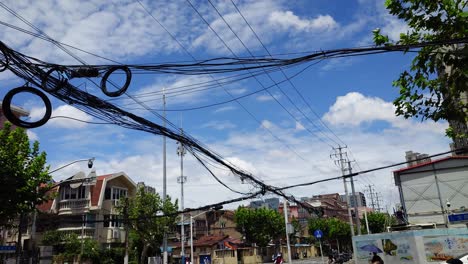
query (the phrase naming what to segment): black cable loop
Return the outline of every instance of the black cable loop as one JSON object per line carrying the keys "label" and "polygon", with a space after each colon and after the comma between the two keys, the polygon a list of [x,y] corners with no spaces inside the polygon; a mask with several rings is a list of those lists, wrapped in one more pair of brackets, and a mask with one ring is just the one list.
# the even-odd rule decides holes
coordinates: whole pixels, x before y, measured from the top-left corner
{"label": "black cable loop", "polygon": [[[132,75],[131,70],[126,66],[114,66],[109,69],[104,75],[101,80],[101,89],[103,93],[110,97],[117,97],[125,93],[129,86],[131,81]],[[126,75],[126,79],[125,83],[121,88],[116,91],[110,92],[107,88],[107,80],[112,73],[116,71],[116,70],[120,70],[124,71]]]}
{"label": "black cable loop", "polygon": [[[68,79],[69,73],[68,75],[67,70],[65,67],[55,66],[47,71],[42,79],[41,86],[44,91],[51,93],[55,92],[65,87],[68,83]],[[48,79],[55,70],[59,75],[57,79],[59,81],[55,81]],[[64,78],[64,75],[68,76],[66,77],[68,78]]]}
{"label": "black cable loop", "polygon": [[[35,88],[27,86],[21,86],[11,90],[7,93],[3,99],[2,108],[4,114],[7,119],[13,124],[19,127],[28,128],[34,128],[39,127],[43,125],[50,119],[52,112],[52,108],[51,103],[47,96],[41,91]],[[29,122],[22,120],[12,112],[11,105],[12,98],[16,95],[20,93],[24,93],[25,92],[34,94],[41,98],[46,108],[46,111],[44,115],[40,120],[33,122]]]}

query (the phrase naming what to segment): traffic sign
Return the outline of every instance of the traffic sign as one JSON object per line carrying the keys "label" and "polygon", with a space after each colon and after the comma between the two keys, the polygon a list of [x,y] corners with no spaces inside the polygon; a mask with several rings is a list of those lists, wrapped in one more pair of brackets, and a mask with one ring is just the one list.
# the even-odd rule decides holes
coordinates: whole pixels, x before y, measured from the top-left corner
{"label": "traffic sign", "polygon": [[323,232],[319,229],[318,229],[314,231],[314,236],[318,239],[322,238],[323,236]]}
{"label": "traffic sign", "polygon": [[15,253],[16,249],[16,246],[0,246],[0,254],[3,253]]}
{"label": "traffic sign", "polygon": [[456,214],[452,214],[448,216],[448,218],[450,223],[459,223],[468,222],[468,213],[460,213]]}

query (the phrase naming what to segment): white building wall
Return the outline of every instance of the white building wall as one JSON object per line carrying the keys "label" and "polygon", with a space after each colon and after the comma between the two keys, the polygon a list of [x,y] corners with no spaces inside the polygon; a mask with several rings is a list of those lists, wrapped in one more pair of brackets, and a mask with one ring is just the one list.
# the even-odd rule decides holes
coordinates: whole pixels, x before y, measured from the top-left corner
{"label": "white building wall", "polygon": [[[460,208],[468,208],[468,159],[454,159],[440,162],[402,172],[399,176],[399,180],[403,194],[404,203],[410,224],[416,224],[431,223],[444,224],[447,216],[446,213],[450,211],[460,211]],[[447,207],[447,202],[450,202],[450,208]],[[439,193],[437,188],[439,188],[440,194]]]}

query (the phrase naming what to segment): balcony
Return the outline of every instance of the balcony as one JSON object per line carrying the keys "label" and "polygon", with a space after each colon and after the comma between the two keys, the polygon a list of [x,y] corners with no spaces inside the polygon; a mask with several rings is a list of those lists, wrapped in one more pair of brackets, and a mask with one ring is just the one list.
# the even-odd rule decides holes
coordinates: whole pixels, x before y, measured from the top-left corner
{"label": "balcony", "polygon": [[61,200],[59,203],[58,208],[58,213],[59,215],[68,214],[80,214],[85,213],[89,211],[90,200],[88,199],[78,199],[74,200]]}
{"label": "balcony", "polygon": [[[71,234],[75,234],[77,235],[79,239],[87,239],[85,238],[93,239],[95,236],[95,229],[93,228],[86,227],[82,229],[81,227],[77,228],[74,228],[71,227],[67,228],[59,228],[58,231],[64,236],[70,235]],[[83,233],[83,238],[82,236]]]}

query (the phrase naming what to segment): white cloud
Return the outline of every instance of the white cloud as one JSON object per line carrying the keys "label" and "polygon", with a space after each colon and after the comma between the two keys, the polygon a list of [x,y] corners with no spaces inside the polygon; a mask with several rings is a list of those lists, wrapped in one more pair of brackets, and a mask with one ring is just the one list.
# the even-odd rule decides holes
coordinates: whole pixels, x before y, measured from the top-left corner
{"label": "white cloud", "polygon": [[367,97],[357,92],[352,92],[343,96],[339,96],[334,104],[330,108],[328,112],[323,117],[324,120],[329,123],[336,126],[347,126],[356,127],[362,124],[377,121],[386,121],[392,128],[399,129],[405,129],[409,131],[420,132],[431,132],[443,134],[447,124],[444,122],[439,123],[429,122],[420,123],[410,119],[406,119],[395,115],[395,108],[393,104],[376,97]]}
{"label": "white cloud", "polygon": [[267,120],[263,120],[261,123],[261,126],[267,129],[270,129],[275,127],[273,123],[271,121]]}
{"label": "white cloud", "polygon": [[301,131],[305,130],[304,126],[299,122],[296,121],[295,130],[297,131]]}
{"label": "white cloud", "polygon": [[274,95],[266,94],[262,94],[264,95],[260,95],[255,98],[257,101],[262,102],[273,101],[275,99],[279,100],[281,97],[281,95],[279,94],[272,94]]}
{"label": "white cloud", "polygon": [[28,137],[30,141],[35,141],[39,140],[39,139],[38,135],[34,132],[30,130],[25,131],[27,132]]}
{"label": "white cloud", "polygon": [[236,107],[232,106],[226,106],[218,108],[217,109],[212,112],[214,113],[220,113],[230,111],[237,109]]}
{"label": "white cloud", "polygon": [[293,30],[310,32],[313,31],[326,31],[331,30],[339,26],[337,23],[330,15],[319,15],[315,18],[311,19],[302,19],[297,16],[291,11],[274,11],[269,17],[269,22],[275,26],[279,26],[284,30]]}
{"label": "white cloud", "polygon": [[[91,116],[72,106],[68,105],[62,105],[54,109],[52,113],[52,117],[55,117],[48,122],[48,125],[63,128],[83,128],[87,126],[86,122],[93,121]],[[71,119],[63,118],[59,118],[63,116],[64,117],[68,117],[83,121],[85,122],[76,121]]]}
{"label": "white cloud", "polygon": [[229,121],[211,121],[202,125],[203,128],[209,128],[217,130],[223,130],[236,128],[236,125]]}

